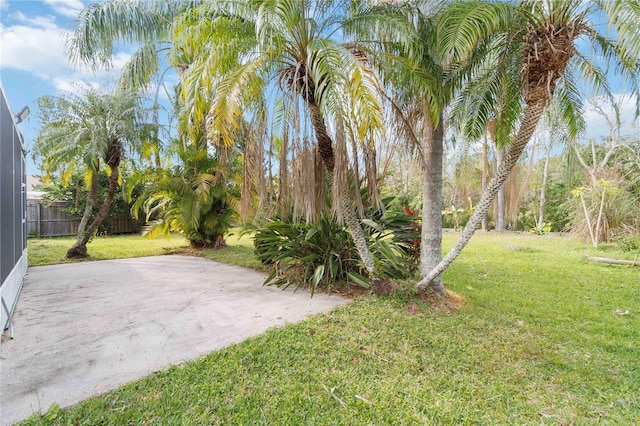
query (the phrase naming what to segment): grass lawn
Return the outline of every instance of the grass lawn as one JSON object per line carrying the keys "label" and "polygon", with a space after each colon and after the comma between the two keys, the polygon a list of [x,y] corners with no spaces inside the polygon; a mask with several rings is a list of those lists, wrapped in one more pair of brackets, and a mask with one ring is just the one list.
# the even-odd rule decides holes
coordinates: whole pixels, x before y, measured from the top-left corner
{"label": "grass lawn", "polygon": [[[168,240],[164,238],[150,239],[137,235],[102,236],[93,238],[87,246],[89,256],[88,260],[101,260],[170,254],[183,251],[189,244],[185,238],[176,234]],[[75,243],[75,237],[57,237],[55,238],[31,238],[27,239],[28,247],[28,258],[29,266],[37,266],[53,264],[77,262],[79,260],[68,260],[64,258],[68,249]]]}
{"label": "grass lawn", "polygon": [[[597,255],[583,244],[564,237],[489,233],[477,235],[445,276],[446,287],[463,300],[459,308],[396,297],[387,299],[362,298],[324,315],[315,316],[300,323],[279,328],[194,361],[167,369],[57,413],[51,424],[190,424],[281,424],[285,425],[372,424],[640,424],[640,268],[589,263],[583,258],[586,253]],[[244,258],[252,250],[241,241],[226,250],[231,257]],[[50,424],[36,415],[23,424]],[[457,235],[445,234],[445,247],[449,247]]]}

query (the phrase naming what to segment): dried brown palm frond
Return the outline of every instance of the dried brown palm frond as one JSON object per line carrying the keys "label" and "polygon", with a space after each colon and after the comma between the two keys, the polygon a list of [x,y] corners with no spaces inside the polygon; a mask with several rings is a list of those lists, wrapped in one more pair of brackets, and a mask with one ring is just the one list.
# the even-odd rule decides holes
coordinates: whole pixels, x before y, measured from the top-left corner
{"label": "dried brown palm frond", "polygon": [[376,152],[373,138],[372,136],[370,141],[364,144],[364,159],[368,201],[369,205],[373,207],[377,210],[382,210],[384,207],[380,195],[378,185],[377,163],[376,158]]}
{"label": "dried brown palm frond", "polygon": [[550,22],[543,22],[541,26],[528,25],[527,30],[522,65],[525,99],[526,103],[534,103],[543,99],[551,99],[555,90],[558,79],[562,77],[568,64],[575,52],[574,43],[580,29],[576,24],[581,19],[574,19],[557,28]]}
{"label": "dried brown palm frond", "polygon": [[341,116],[336,120],[335,139],[335,145],[334,154],[335,162],[332,179],[333,179],[332,192],[332,210],[338,221],[342,224],[344,212],[341,207],[345,205],[345,199],[350,194],[348,177],[349,165],[346,138],[347,138],[345,126]]}

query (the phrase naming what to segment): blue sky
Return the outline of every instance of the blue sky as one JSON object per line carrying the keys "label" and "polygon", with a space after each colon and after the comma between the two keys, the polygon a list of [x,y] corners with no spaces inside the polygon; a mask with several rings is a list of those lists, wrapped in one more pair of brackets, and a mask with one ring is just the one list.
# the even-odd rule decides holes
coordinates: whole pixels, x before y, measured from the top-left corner
{"label": "blue sky", "polygon": [[[131,51],[122,51],[116,54],[113,61],[113,67],[110,71],[102,70],[96,73],[72,66],[68,61],[65,49],[65,36],[74,24],[74,20],[80,10],[92,2],[84,0],[0,0],[0,74],[3,86],[11,107],[15,113],[25,106],[30,106],[31,115],[19,125],[24,137],[27,150],[31,149],[39,128],[36,98],[46,95],[56,95],[61,90],[73,90],[73,83],[87,83],[109,88],[114,85],[120,70],[130,57]],[[587,111],[586,116],[589,127],[585,137],[598,138],[609,133],[605,120],[593,111]],[[627,99],[622,106],[622,118],[623,122],[622,135],[637,134],[639,128],[630,126],[632,115],[631,101]],[[38,174],[38,168],[28,155],[27,173]],[[613,81],[612,88],[616,91],[620,90]]]}
{"label": "blue sky", "polygon": [[[40,125],[37,112],[37,98],[46,95],[58,95],[60,90],[72,90],[75,83],[85,83],[107,87],[113,87],[121,68],[130,57],[129,53],[119,52],[114,59],[111,71],[102,70],[95,73],[89,70],[75,67],[68,62],[65,49],[65,38],[69,29],[73,27],[75,18],[80,10],[91,2],[78,0],[0,0],[0,73],[4,90],[14,113],[19,111],[25,106],[29,106],[31,114],[19,127],[24,137],[27,150],[31,149]],[[38,174],[38,169],[28,154],[27,174]]]}

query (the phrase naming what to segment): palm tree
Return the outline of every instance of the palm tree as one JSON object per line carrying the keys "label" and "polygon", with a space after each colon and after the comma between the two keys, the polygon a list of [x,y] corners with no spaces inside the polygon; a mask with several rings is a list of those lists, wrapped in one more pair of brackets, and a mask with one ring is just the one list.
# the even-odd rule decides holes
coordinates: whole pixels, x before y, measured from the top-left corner
{"label": "palm tree", "polygon": [[[382,118],[375,76],[353,44],[346,43],[339,31],[347,10],[345,2],[330,0],[265,1],[250,0],[241,2],[216,1],[208,2],[181,16],[174,25],[174,64],[190,63],[182,75],[181,91],[183,106],[183,122],[189,133],[194,135],[206,126],[208,139],[230,145],[245,116],[269,108],[269,99],[266,93],[276,94],[291,111],[302,110],[307,114],[301,119],[313,132],[318,152],[334,190],[334,208],[345,221],[367,271],[374,276],[375,264],[356,213],[351,191],[346,179],[347,169],[346,143],[351,134],[360,141],[369,141],[373,133],[381,128]],[[298,127],[303,133],[305,124]]]}
{"label": "palm tree", "polygon": [[[124,156],[131,149],[135,150],[140,143],[139,135],[143,129],[139,118],[144,112],[135,101],[135,96],[131,94],[105,94],[92,89],[86,89],[79,95],[67,93],[59,97],[46,97],[39,100],[43,124],[36,140],[35,155],[42,159],[42,167],[47,175],[59,171],[64,182],[77,170],[83,170],[90,188],[84,212],[79,226],[75,244],[67,252],[67,258],[87,257],[86,245],[108,214],[111,203],[119,185],[120,178],[119,169]],[[96,216],[91,219],[98,187],[98,172],[104,166],[109,175],[107,196],[103,199]]]}
{"label": "palm tree", "polygon": [[208,152],[207,142],[201,137],[196,144],[184,144],[178,140],[174,140],[175,152],[182,163],[171,168],[164,169],[161,177],[142,172],[128,183],[128,189],[133,189],[138,182],[146,181],[143,193],[135,200],[132,210],[136,219],[141,209],[146,215],[147,226],[143,232],[150,237],[162,235],[169,236],[171,232],[182,232],[194,248],[219,248],[224,246],[224,234],[232,226],[237,207],[238,186],[233,177],[239,175],[239,161],[225,161],[226,157],[238,158],[236,146],[230,148],[222,147],[215,152]]}
{"label": "palm tree", "polygon": [[159,127],[159,97],[163,79],[169,69],[161,71],[169,49],[172,30],[171,26],[176,16],[199,4],[201,0],[127,0],[106,0],[99,3],[93,3],[79,13],[75,26],[67,41],[68,58],[74,63],[87,66],[93,70],[110,67],[119,42],[136,45],[137,49],[122,69],[118,82],[118,92],[144,92],[150,89],[155,78],[156,85],[153,100],[153,114],[152,121],[156,125],[153,129],[148,142],[154,151],[154,161],[157,173],[161,173],[162,165],[161,157],[162,143],[158,134]]}
{"label": "palm tree", "polygon": [[[605,71],[579,50],[578,39],[590,40],[590,46],[611,70],[625,77],[633,92],[638,95],[638,77],[640,69],[640,32],[637,28],[640,11],[636,0],[608,0],[585,2],[581,0],[559,0],[531,1],[527,0],[511,7],[496,9],[488,8],[480,15],[468,14],[474,3],[461,2],[452,7],[439,29],[444,48],[454,58],[468,54],[478,44],[478,29],[487,28],[481,22],[502,22],[497,31],[486,34],[495,42],[496,62],[491,74],[498,76],[503,69],[513,75],[520,75],[517,101],[523,105],[517,132],[511,138],[497,120],[497,141],[509,141],[504,161],[490,182],[475,210],[454,246],[441,262],[417,285],[423,289],[447,268],[465,247],[488,210],[500,186],[507,178],[533,134],[546,106],[554,99],[554,94],[563,101],[563,115],[569,120],[581,112],[580,98],[574,78],[579,75],[592,83],[594,90],[610,94]],[[506,105],[482,94],[476,110],[480,112],[478,122],[485,128],[491,111],[496,111],[495,105]],[[610,39],[591,23],[596,13],[603,13],[608,23],[617,33],[617,40]]]}
{"label": "palm tree", "polygon": [[[478,46],[468,55],[453,60],[438,42],[440,36],[438,22],[448,17],[448,5],[443,2],[427,2],[418,0],[409,5],[383,4],[363,11],[355,20],[354,31],[369,33],[370,48],[367,52],[378,66],[392,93],[387,99],[407,140],[416,147],[422,164],[423,182],[422,225],[420,267],[421,276],[425,276],[442,260],[443,160],[446,110],[465,81],[465,77],[483,62],[488,46]],[[436,294],[446,295],[442,279],[438,276],[429,282]],[[492,6],[480,2],[475,4],[476,12]],[[394,22],[393,28],[379,23],[386,21]]]}

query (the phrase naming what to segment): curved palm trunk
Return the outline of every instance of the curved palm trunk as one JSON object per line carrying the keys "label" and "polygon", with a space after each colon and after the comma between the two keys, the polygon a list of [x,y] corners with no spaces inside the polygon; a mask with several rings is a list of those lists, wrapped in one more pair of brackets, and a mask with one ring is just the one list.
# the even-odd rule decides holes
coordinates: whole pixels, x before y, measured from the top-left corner
{"label": "curved palm trunk", "polygon": [[[362,261],[370,276],[374,278],[375,267],[374,258],[368,246],[367,241],[357,216],[356,211],[348,185],[345,185],[341,190],[342,194],[341,201],[341,207],[344,220],[350,233]],[[312,123],[315,131],[320,155],[327,171],[331,182],[333,185],[333,173],[335,166],[335,159],[332,140],[327,131],[323,116],[318,105],[314,102],[308,101]]]}
{"label": "curved palm trunk", "polygon": [[[498,231],[505,231],[506,228],[505,223],[506,199],[506,192],[505,183],[503,182],[498,189],[496,196],[496,207],[495,230]],[[504,149],[499,147],[496,144],[496,158],[497,170],[504,164],[505,160],[505,153]]]}
{"label": "curved palm trunk", "polygon": [[111,174],[109,178],[109,185],[107,195],[103,201],[97,214],[90,226],[81,234],[76,242],[67,252],[66,258],[79,258],[88,257],[86,245],[91,237],[102,223],[108,214],[118,186],[119,176],[119,168],[121,152],[121,146],[118,140],[112,142],[107,155],[107,163],[111,168]]}
{"label": "curved palm trunk", "polygon": [[483,194],[476,208],[455,244],[442,261],[425,277],[417,284],[418,289],[423,290],[451,264],[467,244],[490,207],[500,187],[508,177],[511,171],[516,164],[521,154],[531,137],[544,110],[546,99],[542,99],[534,103],[527,105],[523,113],[522,123],[518,132],[513,142],[509,147],[504,161],[498,169],[496,174],[491,180],[486,190]]}
{"label": "curved palm trunk", "polygon": [[[439,124],[435,128],[428,126],[425,130],[425,134],[422,143],[423,167],[423,192],[422,223],[420,253],[420,273],[423,278],[439,264],[442,258],[442,195],[443,131],[443,120],[440,116]],[[442,296],[446,295],[442,277],[439,276],[432,280],[430,284],[436,294]]]}
{"label": "curved palm trunk", "polygon": [[87,196],[87,198],[84,212],[78,227],[77,233],[76,244],[82,240],[87,224],[92,213],[94,203],[97,195],[98,179],[98,171],[95,171],[92,177],[90,190]]}
{"label": "curved palm trunk", "polygon": [[[482,170],[481,191],[484,192],[487,186],[489,173],[488,154],[488,145],[487,136],[485,132],[483,143],[482,154]],[[482,219],[481,227],[483,231],[487,232],[489,227],[487,214]]]}

